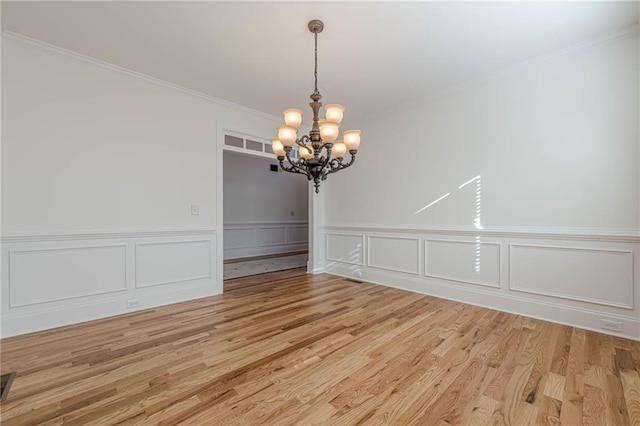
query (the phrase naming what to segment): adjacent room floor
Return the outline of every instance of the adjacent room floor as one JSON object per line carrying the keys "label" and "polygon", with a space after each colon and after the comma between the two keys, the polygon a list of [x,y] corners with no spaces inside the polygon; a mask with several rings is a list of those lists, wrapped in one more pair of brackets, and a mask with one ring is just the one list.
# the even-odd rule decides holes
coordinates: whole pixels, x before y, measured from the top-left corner
{"label": "adjacent room floor", "polygon": [[85,424],[299,425],[316,424],[339,425],[362,424],[429,425],[464,424],[578,424],[611,425],[640,424],[640,343],[615,337],[377,285],[356,283],[328,274],[312,276],[299,269],[260,275],[226,282],[225,294],[125,315],[2,340],[2,371],[18,371],[9,396],[0,406],[2,425]]}
{"label": "adjacent room floor", "polygon": [[306,267],[308,259],[308,252],[298,252],[247,258],[228,260],[224,262],[224,280],[228,280],[243,277],[270,272]]}

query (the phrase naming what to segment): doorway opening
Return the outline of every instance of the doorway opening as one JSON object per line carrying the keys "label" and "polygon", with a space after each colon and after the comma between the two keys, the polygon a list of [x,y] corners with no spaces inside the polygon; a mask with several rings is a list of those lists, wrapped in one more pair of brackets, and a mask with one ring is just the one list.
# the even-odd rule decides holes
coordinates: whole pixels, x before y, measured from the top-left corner
{"label": "doorway opening", "polygon": [[280,270],[307,268],[309,237],[309,185],[307,180],[296,175],[280,171],[275,157],[267,140],[235,132],[225,131],[223,135],[222,164],[222,199],[223,281]]}

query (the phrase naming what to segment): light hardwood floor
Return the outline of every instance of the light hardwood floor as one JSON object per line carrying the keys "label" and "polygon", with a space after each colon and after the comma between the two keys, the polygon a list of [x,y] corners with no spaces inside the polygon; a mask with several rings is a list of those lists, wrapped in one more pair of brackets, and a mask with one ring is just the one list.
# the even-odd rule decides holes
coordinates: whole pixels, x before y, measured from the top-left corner
{"label": "light hardwood floor", "polygon": [[296,269],[225,282],[226,291],[223,295],[8,339],[2,340],[2,372],[18,371],[8,399],[0,406],[2,425],[175,424],[309,425],[391,424],[398,425],[495,424],[640,425],[640,343],[628,340],[375,285],[359,284],[329,275],[309,276]]}

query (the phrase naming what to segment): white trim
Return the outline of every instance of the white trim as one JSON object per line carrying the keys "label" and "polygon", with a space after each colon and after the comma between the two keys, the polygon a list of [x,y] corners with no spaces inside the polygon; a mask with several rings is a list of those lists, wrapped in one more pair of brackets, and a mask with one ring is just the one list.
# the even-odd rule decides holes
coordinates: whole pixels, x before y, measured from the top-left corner
{"label": "white trim", "polygon": [[[334,233],[325,233],[325,259],[335,262],[360,266],[364,266],[366,258],[365,255],[365,238],[366,238],[364,234]],[[357,237],[361,239],[361,245],[363,252],[361,258],[362,259],[359,263],[342,260],[333,258],[329,256],[329,237],[333,235]]]}
{"label": "white trim", "polygon": [[262,152],[258,151],[251,150],[249,149],[236,147],[223,144],[224,151],[231,152],[235,152],[241,154],[257,156],[270,159],[274,161],[278,161],[275,155],[271,153]]}
{"label": "white trim", "polygon": [[[386,270],[410,274],[416,275],[420,275],[421,252],[420,247],[420,238],[410,237],[401,237],[377,235],[367,235],[366,238],[366,266],[378,269]],[[386,267],[372,264],[370,259],[371,249],[371,238],[378,239],[403,240],[408,240],[417,242],[416,251],[416,266],[417,266],[415,271],[405,270],[397,268]]]}
{"label": "white trim", "polygon": [[282,230],[282,232],[284,236],[284,240],[283,242],[261,243],[257,241],[256,242],[256,246],[259,247],[266,247],[279,246],[285,244],[286,246],[286,240],[287,236],[286,233],[287,227],[285,226],[260,226],[256,227],[256,237],[257,235],[257,231],[264,229],[273,230]]}
{"label": "white trim", "polygon": [[[275,221],[253,222],[224,222],[224,182],[223,159],[224,151],[237,152],[242,154],[269,158],[276,161],[274,154],[255,151],[243,148],[238,148],[225,145],[224,136],[229,135],[245,139],[268,142],[270,139],[263,136],[258,136],[254,130],[242,129],[235,125],[217,122],[217,157],[216,169],[217,191],[216,199],[217,211],[217,229],[223,230],[218,237],[218,253],[222,253],[218,260],[218,266],[217,282],[223,283],[224,260],[239,258],[283,253],[308,249],[310,258],[313,253],[311,239],[307,242],[288,242],[288,229],[292,226],[299,227],[308,226],[310,237],[313,231],[309,225],[313,212],[309,211],[309,221]],[[225,229],[250,229],[281,228],[285,228],[285,243],[268,245],[258,245],[256,240],[255,246],[237,247],[225,250],[223,236]],[[310,188],[308,196],[311,201],[313,196]],[[282,121],[278,117],[278,122]]]}
{"label": "white trim", "polygon": [[296,224],[289,226],[286,227],[286,240],[287,244],[295,244],[302,243],[307,244],[309,243],[308,236],[308,231],[307,234],[307,240],[293,240],[291,237],[291,231],[294,230],[309,230],[309,228],[308,224],[303,225],[299,225]]}
{"label": "white trim", "polygon": [[[212,278],[212,272],[213,266],[211,261],[212,241],[210,240],[194,240],[172,241],[145,243],[140,243],[134,244],[134,268],[135,272],[134,287],[137,289],[141,289],[151,287],[199,280]],[[140,278],[140,268],[138,264],[138,248],[141,246],[158,246],[182,244],[190,244],[192,243],[207,243],[208,255],[207,257],[208,261],[208,274],[201,276],[187,278],[174,281],[164,281],[147,284],[142,284]]]}
{"label": "white trim", "polygon": [[86,63],[89,63],[100,67],[136,78],[183,93],[203,99],[217,104],[223,106],[231,108],[279,123],[282,119],[276,116],[216,97],[182,86],[135,71],[86,55],[32,38],[9,30],[3,30],[2,36],[30,45],[46,50],[58,53]]}
{"label": "white trim", "polygon": [[[363,277],[358,279],[369,283],[376,284],[473,305],[537,319],[580,328],[596,332],[640,341],[640,319],[632,316],[606,313],[550,302],[531,299],[510,294],[506,294],[478,287],[454,287],[432,280],[425,280],[417,277],[397,274],[381,271],[363,271]],[[599,328],[600,319],[608,319],[623,322],[624,333],[619,333]],[[334,270],[324,271],[330,274],[347,278],[354,279],[346,265],[334,265]]]}
{"label": "white trim", "polygon": [[228,260],[270,255],[283,254],[287,255],[294,252],[299,252],[308,250],[308,246],[306,242],[304,243],[283,244],[277,245],[242,247],[225,249],[224,260]]}
{"label": "white trim", "polygon": [[[222,264],[222,256],[215,252],[213,239],[219,239],[214,230],[195,230],[142,231],[137,232],[72,234],[53,236],[52,234],[23,236],[2,246],[2,305],[1,332],[4,337],[118,315],[134,311],[222,293],[222,282],[216,280],[212,268],[218,261]],[[126,288],[110,288],[105,292],[83,288],[81,279],[73,285],[80,292],[63,298],[52,298],[41,302],[16,305],[11,302],[11,256],[24,252],[50,252],[76,250],[111,248],[115,247],[123,251],[122,264],[124,271],[123,281]],[[196,275],[205,275],[205,265],[188,280],[176,281],[172,277],[160,276],[158,281],[172,281],[156,285],[146,286],[136,285],[137,269],[135,248],[140,246],[188,243],[195,241],[207,243],[209,276],[196,277]],[[141,304],[134,309],[128,308],[126,301],[136,300]]]}
{"label": "white trim", "polygon": [[[120,315],[142,310],[216,295],[221,293],[216,291],[214,287],[222,287],[219,283],[212,287],[210,282],[200,282],[196,281],[177,288],[160,287],[160,288],[147,287],[135,296],[128,292],[115,297],[97,301],[89,301],[79,299],[79,303],[70,304],[48,308],[44,307],[35,312],[8,313],[2,317],[1,339],[9,337],[37,331]],[[126,301],[132,298],[140,299],[142,303],[138,308],[130,309],[126,308]]]}
{"label": "white trim", "polygon": [[224,224],[224,228],[234,227],[232,228],[238,227],[238,229],[244,229],[244,227],[251,228],[259,226],[278,225],[304,226],[304,227],[308,226],[308,221],[294,220],[296,221],[267,221],[245,222],[228,222]]}
{"label": "white trim", "polygon": [[579,228],[510,227],[486,226],[481,231],[472,225],[465,226],[447,225],[432,225],[428,226],[416,225],[404,225],[348,224],[336,224],[323,227],[324,231],[347,231],[376,232],[455,235],[468,236],[480,236],[547,239],[602,241],[640,243],[640,229]]}
{"label": "white trim", "polygon": [[[503,228],[480,230],[470,227],[445,227],[417,228],[413,226],[397,226],[354,225],[350,226],[326,226],[322,229],[328,237],[342,235],[361,238],[371,236],[402,237],[424,241],[420,247],[422,254],[419,259],[419,276],[355,263],[348,263],[343,260],[329,259],[326,251],[324,272],[407,290],[480,306],[624,337],[640,340],[640,298],[637,290],[638,284],[639,237],[632,236],[625,239],[620,232],[591,232],[587,234],[584,230],[562,229],[565,233],[551,234],[548,229],[524,233],[532,228],[507,229]],[[620,300],[611,303],[570,296],[542,294],[548,288],[540,288],[538,294],[512,290],[508,246],[511,242],[517,245],[541,245],[545,247],[572,246],[581,251],[607,254],[617,253],[633,257],[631,282],[617,283],[617,287],[632,285],[634,290],[623,294],[633,299],[628,301],[633,306],[619,306]],[[425,245],[430,240],[472,244],[468,239],[480,235],[495,235],[497,238],[488,238],[481,244],[498,246],[498,274],[499,287],[480,285],[463,280],[429,276],[425,266],[428,254]],[[601,320],[612,320],[623,322],[623,333],[612,332],[601,329]],[[363,250],[364,259],[368,259],[369,248],[365,246]],[[347,244],[347,249],[358,243]],[[571,239],[572,244],[564,243]]]}
{"label": "white trim", "polygon": [[[514,291],[569,300],[573,300],[619,308],[634,310],[633,302],[635,294],[633,282],[633,269],[634,271],[633,251],[625,250],[601,249],[571,247],[548,245],[514,244],[508,244],[509,268],[508,290]],[[512,247],[524,247],[553,250],[581,252],[608,253],[631,255],[631,275],[632,279],[630,284],[631,288],[631,304],[617,303],[599,299],[575,296],[559,293],[520,288],[513,285],[513,281]]]}
{"label": "white trim", "polygon": [[[9,303],[8,307],[11,309],[29,306],[47,304],[53,302],[63,301],[120,292],[127,290],[127,246],[124,244],[117,244],[115,245],[100,245],[78,246],[54,248],[33,249],[23,250],[8,250],[9,259],[8,264],[8,279],[7,286],[9,298]],[[122,283],[122,287],[108,290],[78,294],[66,297],[59,297],[52,299],[35,302],[18,304],[14,302],[12,293],[13,283],[12,266],[11,268],[12,260],[15,255],[19,255],[31,253],[43,253],[65,251],[76,251],[100,249],[106,248],[120,248],[122,253],[122,264],[123,270]]]}
{"label": "white trim", "polygon": [[497,260],[498,274],[498,283],[496,284],[472,280],[467,280],[428,273],[427,269],[428,247],[428,243],[432,241],[435,242],[441,242],[463,244],[474,245],[478,244],[474,241],[462,241],[458,240],[436,239],[424,238],[424,276],[439,279],[450,281],[455,283],[459,282],[497,289],[502,288],[501,270],[502,266],[501,261],[501,252],[502,246],[500,243],[490,242],[480,242],[480,245],[493,245],[498,247],[498,256]]}
{"label": "white trim", "polygon": [[216,228],[222,231],[217,235],[216,256],[216,287],[217,293],[223,293],[224,289],[224,210],[223,205],[224,199],[223,190],[224,192],[223,171],[224,134],[225,126],[216,120],[216,186],[215,190],[216,210]]}
{"label": "white trim", "polygon": [[71,231],[64,233],[20,233],[16,232],[6,233],[1,237],[1,243],[7,243],[40,242],[53,241],[85,240],[106,239],[139,238],[173,237],[203,235],[216,235],[216,229],[188,229],[178,230],[143,230],[121,231],[103,231],[99,230],[89,231]]}

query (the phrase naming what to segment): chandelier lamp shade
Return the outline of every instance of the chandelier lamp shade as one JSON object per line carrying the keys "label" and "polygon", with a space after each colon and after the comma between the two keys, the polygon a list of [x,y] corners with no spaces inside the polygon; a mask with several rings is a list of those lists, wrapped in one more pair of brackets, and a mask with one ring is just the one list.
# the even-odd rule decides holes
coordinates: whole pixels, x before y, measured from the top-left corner
{"label": "chandelier lamp shade", "polygon": [[[313,118],[312,127],[308,135],[298,136],[298,130],[302,123],[303,110],[295,108],[290,108],[283,111],[285,125],[277,127],[278,137],[271,140],[273,153],[277,156],[281,169],[287,172],[302,174],[306,176],[308,180],[314,182],[315,192],[319,192],[320,182],[325,180],[331,174],[351,166],[355,161],[356,155],[360,142],[360,130],[353,130],[342,132],[342,140],[338,140],[345,107],[337,104],[328,104],[324,106],[325,118],[321,120],[319,113],[322,105],[321,101],[322,97],[318,90],[317,79],[317,34],[323,31],[324,25],[321,20],[313,20],[308,23],[308,30],[314,34],[315,48],[315,66],[314,70],[315,88],[310,97],[312,101],[310,105],[313,112]],[[348,151],[351,158],[346,162],[344,158]],[[298,159],[293,154],[294,150],[298,151]]]}

